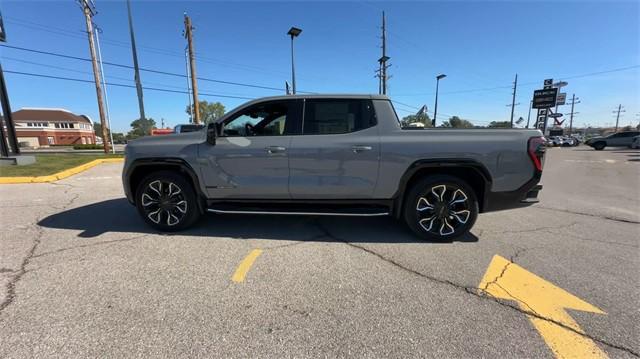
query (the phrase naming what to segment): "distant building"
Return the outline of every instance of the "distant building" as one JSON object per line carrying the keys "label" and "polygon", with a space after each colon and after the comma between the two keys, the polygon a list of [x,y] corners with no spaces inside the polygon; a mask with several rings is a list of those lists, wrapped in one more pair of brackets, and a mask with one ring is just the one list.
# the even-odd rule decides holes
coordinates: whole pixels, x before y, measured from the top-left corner
{"label": "distant building", "polygon": [[88,116],[82,115],[77,115],[63,109],[47,108],[24,108],[13,113],[13,120],[15,124],[18,142],[29,147],[37,147],[55,145],[96,144],[96,138],[91,120]]}

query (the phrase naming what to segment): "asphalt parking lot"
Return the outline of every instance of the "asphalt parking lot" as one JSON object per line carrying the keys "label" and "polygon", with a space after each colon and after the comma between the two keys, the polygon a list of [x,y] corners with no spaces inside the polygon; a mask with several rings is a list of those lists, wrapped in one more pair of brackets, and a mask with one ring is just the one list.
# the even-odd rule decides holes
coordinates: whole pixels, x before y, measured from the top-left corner
{"label": "asphalt parking lot", "polygon": [[120,180],[121,164],[105,164],[53,184],[0,185],[0,357],[359,357],[640,357],[640,151],[625,149],[595,150],[580,148],[550,148],[545,167],[541,203],[529,208],[480,215],[472,234],[452,243],[431,243],[419,241],[393,219],[209,215],[192,230],[176,234],[158,234],[147,228],[123,196]]}

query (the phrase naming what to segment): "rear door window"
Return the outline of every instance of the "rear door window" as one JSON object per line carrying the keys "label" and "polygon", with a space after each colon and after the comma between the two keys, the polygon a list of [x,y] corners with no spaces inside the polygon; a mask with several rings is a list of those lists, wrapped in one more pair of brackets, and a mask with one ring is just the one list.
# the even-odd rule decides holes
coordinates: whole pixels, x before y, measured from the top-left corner
{"label": "rear door window", "polygon": [[353,99],[330,99],[326,100],[322,99],[311,99],[305,101],[305,107],[303,125],[303,135],[341,134],[348,133],[362,130],[376,125],[376,121],[371,100]]}

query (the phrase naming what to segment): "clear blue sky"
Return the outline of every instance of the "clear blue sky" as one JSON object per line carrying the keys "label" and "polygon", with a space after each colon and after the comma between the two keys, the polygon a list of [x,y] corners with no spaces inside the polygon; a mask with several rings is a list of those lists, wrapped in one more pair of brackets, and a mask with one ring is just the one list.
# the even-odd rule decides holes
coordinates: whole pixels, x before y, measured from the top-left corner
{"label": "clear blue sky", "polygon": [[[638,123],[640,107],[640,6],[638,1],[618,2],[601,1],[489,2],[468,1],[444,2],[306,2],[132,1],[132,7],[141,67],[185,74],[183,12],[191,15],[194,26],[198,76],[281,88],[290,77],[290,48],[286,33],[291,25],[304,30],[296,42],[296,62],[298,90],[317,92],[376,93],[378,88],[374,72],[379,56],[381,11],[386,9],[388,28],[388,54],[391,58],[389,96],[412,107],[396,105],[401,116],[413,113],[424,103],[433,110],[435,76],[442,72],[449,76],[440,82],[439,119],[455,114],[480,125],[493,120],[509,120],[512,77],[519,75],[516,115],[526,118],[532,91],[540,86],[544,78],[564,79],[570,83],[565,92],[576,94],[582,102],[577,107],[576,125],[602,125],[615,123],[612,111],[621,103],[626,109],[620,124]],[[54,1],[4,0],[0,3],[7,34],[8,45],[89,57],[82,12],[74,0]],[[23,107],[61,107],[99,120],[94,87],[90,84],[6,74],[13,111]],[[98,12],[95,21],[102,30],[101,41],[104,61],[132,65],[125,2],[96,0]],[[0,57],[5,70],[19,71],[92,80],[91,63],[36,54],[0,47]],[[146,90],[144,94],[147,117],[165,118],[168,126],[186,122],[187,95]],[[124,132],[138,115],[135,88],[107,87],[114,130]],[[285,92],[200,82],[200,92],[255,98]],[[141,72],[143,86],[186,91],[186,79]],[[105,74],[108,82],[132,84],[133,70],[105,66]],[[229,110],[245,100],[202,95],[203,100],[223,102]],[[636,68],[595,75],[573,77],[632,66]]]}

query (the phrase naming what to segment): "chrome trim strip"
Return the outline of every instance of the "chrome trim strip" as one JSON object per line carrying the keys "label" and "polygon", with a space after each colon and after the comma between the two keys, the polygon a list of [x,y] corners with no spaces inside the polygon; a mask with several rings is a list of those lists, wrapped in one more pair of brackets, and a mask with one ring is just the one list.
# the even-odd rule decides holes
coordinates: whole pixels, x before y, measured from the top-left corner
{"label": "chrome trim strip", "polygon": [[367,213],[343,213],[321,212],[289,212],[267,211],[254,211],[232,210],[223,210],[208,208],[207,210],[208,212],[225,214],[245,214],[268,215],[305,215],[328,216],[357,216],[364,217],[385,216],[389,215],[389,212]]}

